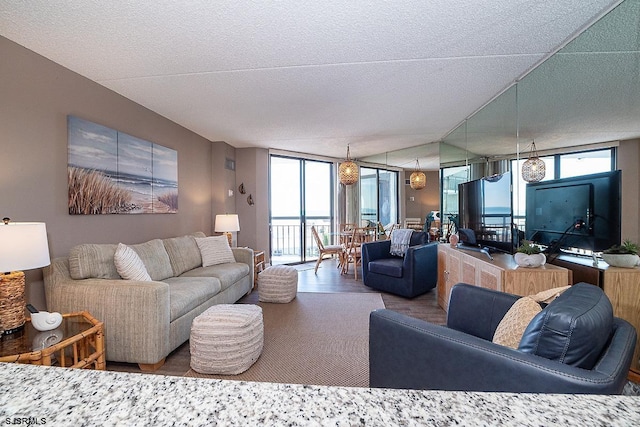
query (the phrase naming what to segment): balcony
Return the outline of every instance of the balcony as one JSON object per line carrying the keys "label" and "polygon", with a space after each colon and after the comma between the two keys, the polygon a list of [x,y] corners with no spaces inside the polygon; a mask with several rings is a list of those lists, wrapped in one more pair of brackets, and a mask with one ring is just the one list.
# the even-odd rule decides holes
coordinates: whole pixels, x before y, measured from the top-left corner
{"label": "balcony", "polygon": [[[271,263],[274,265],[279,264],[298,263],[302,261],[307,261],[316,260],[319,253],[318,248],[311,232],[311,226],[315,226],[320,237],[325,245],[334,244],[337,240],[337,236],[332,230],[330,219],[316,219],[308,220],[304,230],[304,235],[301,239],[301,226],[299,221],[284,219],[274,219],[271,226]],[[304,258],[301,256],[304,250]]]}

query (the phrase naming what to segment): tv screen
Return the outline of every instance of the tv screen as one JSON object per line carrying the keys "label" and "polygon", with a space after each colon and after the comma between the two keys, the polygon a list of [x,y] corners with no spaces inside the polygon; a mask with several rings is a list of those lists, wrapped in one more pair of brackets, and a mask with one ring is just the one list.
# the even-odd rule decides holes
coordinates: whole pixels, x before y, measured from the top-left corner
{"label": "tv screen", "polygon": [[598,252],[620,243],[621,227],[621,170],[527,184],[526,193],[526,236],[528,240],[557,249],[564,248],[576,248]]}
{"label": "tv screen", "polygon": [[509,172],[484,178],[459,184],[459,200],[460,228],[470,229],[474,231],[478,245],[509,253],[514,253],[513,235],[511,174]]}

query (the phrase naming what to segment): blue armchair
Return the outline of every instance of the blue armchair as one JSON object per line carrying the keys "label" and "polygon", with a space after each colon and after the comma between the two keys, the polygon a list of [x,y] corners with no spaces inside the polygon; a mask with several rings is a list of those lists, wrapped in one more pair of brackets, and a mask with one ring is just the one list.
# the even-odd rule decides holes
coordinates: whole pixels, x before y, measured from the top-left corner
{"label": "blue armchair", "polygon": [[437,243],[428,243],[428,234],[424,232],[413,232],[411,238],[410,245],[404,257],[395,256],[390,254],[391,240],[385,240],[362,244],[362,258],[363,280],[366,286],[379,290],[410,298],[423,294],[434,288],[437,283]]}
{"label": "blue armchair", "polygon": [[446,327],[433,324],[388,310],[377,310],[370,314],[370,387],[471,391],[596,394],[620,394],[624,386],[635,348],[636,331],[627,321],[614,317],[609,300],[599,287],[578,282],[539,312],[528,325],[517,350],[493,343],[491,338],[504,315],[519,297],[512,295],[465,284],[458,284],[452,288]]}

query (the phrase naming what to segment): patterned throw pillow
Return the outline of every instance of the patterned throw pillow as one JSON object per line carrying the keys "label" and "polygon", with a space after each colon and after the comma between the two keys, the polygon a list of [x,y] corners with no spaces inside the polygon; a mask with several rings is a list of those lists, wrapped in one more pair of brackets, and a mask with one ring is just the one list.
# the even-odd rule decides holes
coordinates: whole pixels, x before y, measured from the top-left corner
{"label": "patterned throw pillow", "polygon": [[152,280],[146,269],[144,264],[138,254],[133,249],[126,245],[119,243],[114,256],[114,263],[119,275],[125,280],[148,281],[152,281]]}
{"label": "patterned throw pillow", "polygon": [[228,243],[228,238],[224,235],[219,236],[213,236],[201,238],[195,238],[197,244],[200,249],[203,267],[206,267],[220,264],[236,262],[232,251]]}
{"label": "patterned throw pillow", "polygon": [[540,304],[530,297],[522,297],[516,301],[505,315],[499,324],[494,334],[492,341],[497,344],[517,349],[523,334],[526,328],[533,318],[542,310]]}
{"label": "patterned throw pillow", "polygon": [[533,319],[542,309],[540,303],[550,303],[570,286],[565,286],[540,292],[535,295],[523,297],[517,300],[505,315],[497,327],[492,340],[494,343],[517,349],[524,333],[528,325]]}

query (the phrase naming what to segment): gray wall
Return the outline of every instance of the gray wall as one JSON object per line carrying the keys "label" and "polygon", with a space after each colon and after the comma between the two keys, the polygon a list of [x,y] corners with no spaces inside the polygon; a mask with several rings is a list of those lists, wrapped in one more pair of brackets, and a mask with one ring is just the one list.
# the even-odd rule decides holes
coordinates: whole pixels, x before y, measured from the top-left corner
{"label": "gray wall", "polygon": [[622,241],[628,239],[640,244],[640,139],[621,141],[618,150],[618,168],[622,170]]}
{"label": "gray wall", "polygon": [[[408,185],[404,185],[404,180],[408,180],[413,171],[409,170],[404,172],[404,179],[402,183],[405,188],[405,195],[404,199],[405,205],[405,218],[420,218],[424,220],[429,213],[434,210],[439,210],[440,202],[440,190],[439,171],[424,171],[426,176],[426,187],[421,190],[414,190]],[[415,201],[410,201],[412,196]]]}
{"label": "gray wall", "polygon": [[[233,173],[224,173],[221,183],[212,183],[213,171],[224,170],[224,158],[221,153],[233,153],[233,148],[224,143],[213,143],[151,111],[4,38],[0,37],[0,167],[0,217],[8,216],[15,221],[35,221],[47,223],[51,257],[66,256],[72,246],[83,242],[139,243],[150,239],[180,235],[199,230],[208,234],[212,233],[212,212],[222,212],[227,204],[233,208],[236,200],[227,201],[220,197],[233,180]],[[69,114],[83,118],[178,151],[179,210],[177,214],[109,215],[99,216],[72,216],[67,213],[67,118]],[[44,309],[44,303],[40,270],[27,272],[27,300]]]}
{"label": "gray wall", "polygon": [[[236,211],[239,215],[240,225],[240,231],[238,235],[238,246],[247,246],[257,250],[265,251],[265,260],[269,262],[269,154],[268,150],[259,148],[243,148],[236,150],[237,167],[236,180],[237,184],[244,183],[246,194],[242,195],[238,194],[236,198]],[[255,204],[249,205],[246,199],[250,194]]]}

